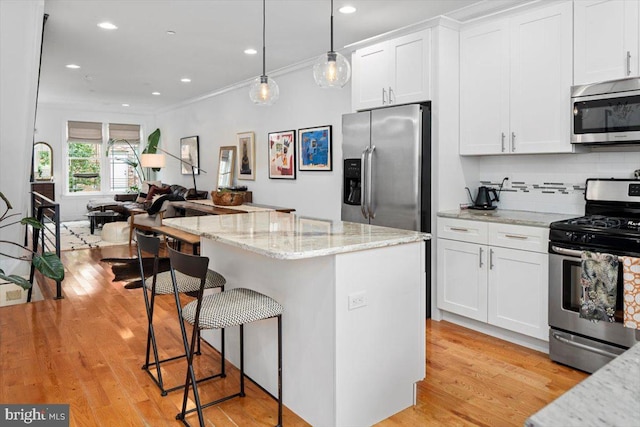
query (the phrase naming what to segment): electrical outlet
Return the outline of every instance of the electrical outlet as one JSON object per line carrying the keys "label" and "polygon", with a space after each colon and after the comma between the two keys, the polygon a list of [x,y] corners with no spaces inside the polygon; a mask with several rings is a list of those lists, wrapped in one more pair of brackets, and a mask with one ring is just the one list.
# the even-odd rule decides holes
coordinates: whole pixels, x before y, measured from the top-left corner
{"label": "electrical outlet", "polygon": [[355,293],[349,295],[348,298],[348,310],[352,310],[363,307],[367,305],[366,297],[366,293],[363,291]]}
{"label": "electrical outlet", "polygon": [[16,289],[18,290],[6,291],[6,301],[11,301],[20,300],[22,297],[22,292],[24,292],[20,289]]}

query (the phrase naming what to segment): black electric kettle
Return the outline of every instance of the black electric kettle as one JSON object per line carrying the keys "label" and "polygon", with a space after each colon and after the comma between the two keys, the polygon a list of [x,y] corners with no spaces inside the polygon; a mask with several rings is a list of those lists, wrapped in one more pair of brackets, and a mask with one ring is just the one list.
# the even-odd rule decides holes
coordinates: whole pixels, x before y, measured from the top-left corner
{"label": "black electric kettle", "polygon": [[469,209],[486,210],[491,210],[498,208],[492,203],[499,201],[499,198],[496,189],[485,187],[487,186],[480,186],[478,190],[475,200],[472,199],[473,205]]}

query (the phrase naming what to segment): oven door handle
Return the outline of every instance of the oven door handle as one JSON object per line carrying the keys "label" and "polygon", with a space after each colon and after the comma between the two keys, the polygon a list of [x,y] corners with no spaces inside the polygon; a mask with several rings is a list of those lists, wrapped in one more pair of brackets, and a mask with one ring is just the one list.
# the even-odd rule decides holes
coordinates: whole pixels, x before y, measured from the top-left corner
{"label": "oven door handle", "polygon": [[555,246],[552,245],[551,247],[553,251],[559,254],[573,257],[580,258],[582,254],[582,251],[578,250],[568,249]]}
{"label": "oven door handle", "polygon": [[[561,255],[564,255],[577,258],[581,258],[582,252],[583,251],[578,250],[568,249],[555,246],[552,245],[551,247],[553,251]],[[623,262],[623,257],[619,256],[618,255],[618,260],[619,262]]]}
{"label": "oven door handle", "polygon": [[555,339],[565,344],[579,348],[588,351],[610,358],[615,359],[618,355],[607,351],[596,348],[591,347],[587,345],[575,342],[561,336],[554,332],[553,331],[552,335]]}

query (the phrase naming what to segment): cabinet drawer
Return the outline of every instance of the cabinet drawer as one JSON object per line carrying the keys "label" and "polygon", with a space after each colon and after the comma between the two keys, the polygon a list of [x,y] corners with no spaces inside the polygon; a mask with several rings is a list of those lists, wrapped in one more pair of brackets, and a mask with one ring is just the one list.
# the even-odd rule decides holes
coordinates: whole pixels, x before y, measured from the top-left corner
{"label": "cabinet drawer", "polygon": [[533,227],[507,224],[493,223],[489,225],[488,237],[489,245],[537,252],[546,253],[548,250],[548,243],[549,229],[541,227]]}
{"label": "cabinet drawer", "polygon": [[483,222],[456,219],[452,218],[438,218],[438,237],[447,239],[465,241],[465,242],[486,244],[488,240],[487,236],[488,232],[488,224]]}

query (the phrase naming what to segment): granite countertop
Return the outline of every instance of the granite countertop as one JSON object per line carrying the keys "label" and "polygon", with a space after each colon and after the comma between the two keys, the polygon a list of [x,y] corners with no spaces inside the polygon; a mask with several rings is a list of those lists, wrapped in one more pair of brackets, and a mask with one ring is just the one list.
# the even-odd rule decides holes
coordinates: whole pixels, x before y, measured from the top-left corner
{"label": "granite countertop", "polygon": [[562,426],[591,427],[612,426],[619,427],[640,425],[640,343],[638,343],[552,402],[541,410],[530,417],[524,424],[528,427],[549,427]]}
{"label": "granite countertop", "polygon": [[277,259],[302,259],[377,248],[429,240],[431,234],[356,223],[308,218],[294,214],[270,211],[241,214],[171,218],[163,220],[163,224],[197,235]]}
{"label": "granite countertop", "polygon": [[553,222],[580,216],[575,214],[563,214],[526,211],[508,210],[496,209],[492,211],[485,211],[466,209],[441,211],[436,214],[440,217],[489,222],[494,222],[528,226],[543,227],[548,227]]}

